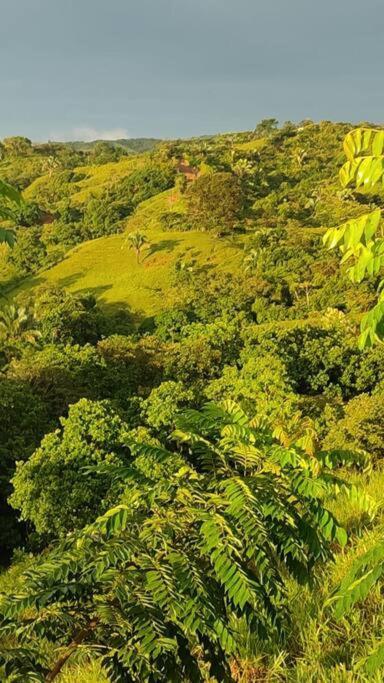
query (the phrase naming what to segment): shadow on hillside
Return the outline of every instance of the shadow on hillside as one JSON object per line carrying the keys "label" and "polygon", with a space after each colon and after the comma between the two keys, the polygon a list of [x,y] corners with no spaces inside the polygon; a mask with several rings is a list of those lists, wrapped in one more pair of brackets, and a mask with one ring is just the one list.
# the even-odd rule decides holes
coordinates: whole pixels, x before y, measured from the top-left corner
{"label": "shadow on hillside", "polygon": [[100,309],[104,315],[109,321],[109,329],[107,334],[131,334],[136,332],[137,330],[149,332],[153,330],[154,326],[154,320],[153,316],[149,316],[143,310],[132,310],[125,301],[110,302],[106,302],[100,299],[97,302]]}
{"label": "shadow on hillside", "polygon": [[162,251],[166,251],[171,252],[180,244],[181,240],[162,240],[154,244],[151,244],[149,248],[146,252],[143,261],[147,260],[151,256],[156,253]]}
{"label": "shadow on hillside", "polygon": [[76,283],[80,278],[84,276],[84,272],[80,271],[67,276],[57,280],[57,286],[65,288],[71,286],[71,285]]}

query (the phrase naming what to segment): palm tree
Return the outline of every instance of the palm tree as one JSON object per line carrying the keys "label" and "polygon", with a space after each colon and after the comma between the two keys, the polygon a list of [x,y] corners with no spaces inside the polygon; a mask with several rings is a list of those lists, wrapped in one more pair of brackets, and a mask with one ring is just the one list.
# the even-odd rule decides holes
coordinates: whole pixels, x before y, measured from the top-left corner
{"label": "palm tree", "polygon": [[140,254],[142,249],[148,242],[146,235],[138,230],[136,230],[128,235],[126,240],[130,242],[130,248],[133,248],[136,254],[136,260],[138,264],[140,261]]}
{"label": "palm tree", "polygon": [[5,353],[14,353],[18,348],[20,344],[35,344],[37,339],[41,336],[40,332],[33,327],[35,321],[33,315],[24,307],[17,307],[13,304],[6,306],[0,310],[0,339]]}
{"label": "palm tree", "polygon": [[305,280],[296,284],[294,290],[297,300],[299,300],[300,296],[299,296],[301,292],[304,292],[306,301],[307,308],[309,308],[310,304],[310,291],[312,287],[312,283],[309,281]]}
{"label": "palm tree", "polygon": [[245,272],[252,272],[260,270],[266,251],[262,246],[258,248],[254,248],[250,249],[243,259],[244,269]]}
{"label": "palm tree", "polygon": [[49,177],[51,177],[53,173],[56,169],[60,168],[61,164],[59,159],[54,155],[49,155],[44,161],[43,166],[43,170],[48,173]]}

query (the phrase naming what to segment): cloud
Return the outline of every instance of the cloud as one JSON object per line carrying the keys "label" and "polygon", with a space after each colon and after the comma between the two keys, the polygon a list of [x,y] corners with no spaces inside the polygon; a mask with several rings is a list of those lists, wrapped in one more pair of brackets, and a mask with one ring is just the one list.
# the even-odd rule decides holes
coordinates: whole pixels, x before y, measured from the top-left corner
{"label": "cloud", "polygon": [[90,142],[96,140],[113,140],[125,138],[129,138],[130,136],[128,132],[125,128],[113,128],[105,130],[100,130],[87,126],[78,126],[65,133],[53,132],[49,135],[49,139],[53,141],[59,141],[63,142],[68,141],[79,141]]}

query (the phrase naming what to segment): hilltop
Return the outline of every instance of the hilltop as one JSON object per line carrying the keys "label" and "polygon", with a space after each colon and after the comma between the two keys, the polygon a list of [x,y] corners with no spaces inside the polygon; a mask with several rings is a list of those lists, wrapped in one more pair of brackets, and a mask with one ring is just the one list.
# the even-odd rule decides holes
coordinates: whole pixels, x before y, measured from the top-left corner
{"label": "hilltop", "polygon": [[[106,143],[114,147],[126,149],[130,153],[140,153],[152,150],[159,144],[161,143],[161,139],[155,138],[121,138],[113,140],[109,140]],[[71,141],[58,143],[78,151],[89,151],[94,149],[98,144],[106,142],[105,140],[99,140],[98,139],[91,141]]]}

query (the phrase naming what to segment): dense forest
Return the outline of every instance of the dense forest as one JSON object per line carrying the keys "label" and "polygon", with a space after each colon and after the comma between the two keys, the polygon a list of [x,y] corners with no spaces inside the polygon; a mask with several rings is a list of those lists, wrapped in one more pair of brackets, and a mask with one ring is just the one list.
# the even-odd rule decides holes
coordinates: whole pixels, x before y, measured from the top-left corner
{"label": "dense forest", "polygon": [[384,131],[376,126],[306,120],[296,123],[264,119],[252,131],[174,140],[143,139],[89,144],[34,143],[22,136],[5,138],[0,144],[0,676],[1,682],[126,683],[294,681],[320,683],[382,680],[384,609],[381,578],[384,572],[383,508],[384,398],[384,221]]}

